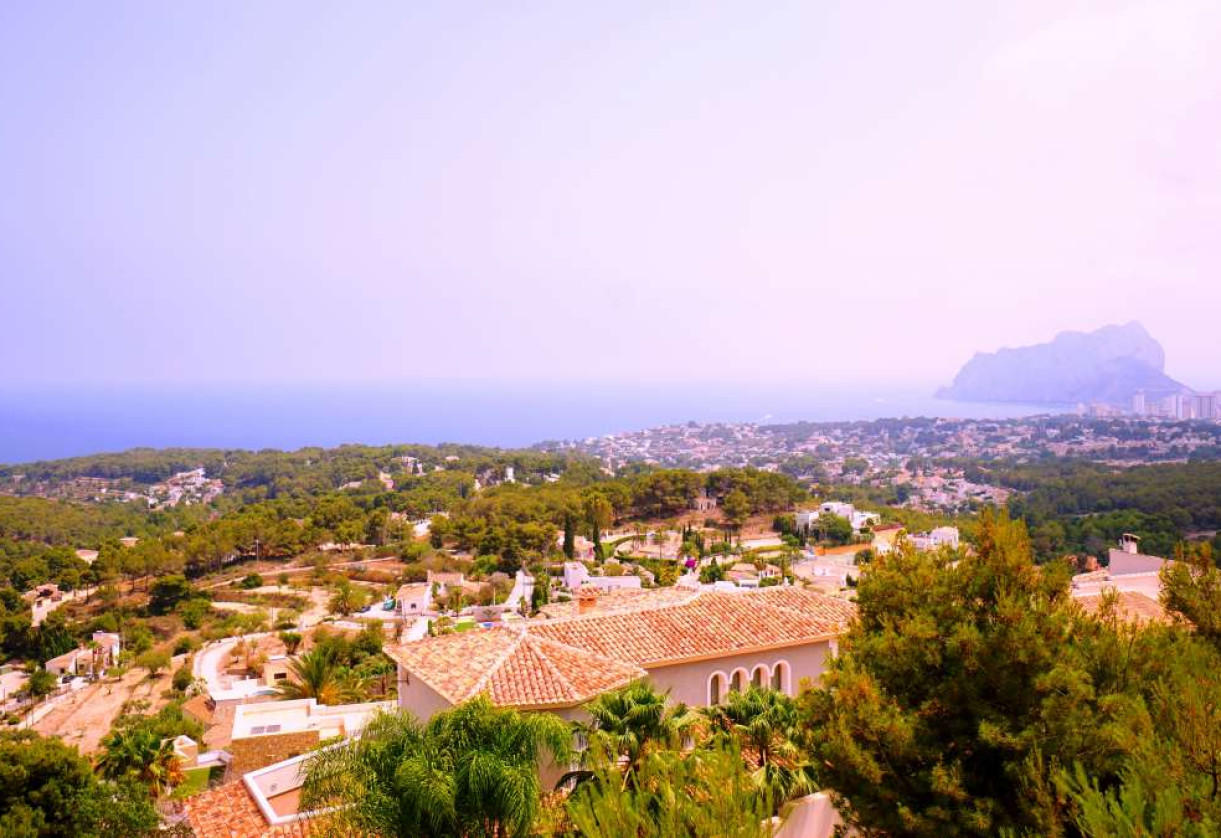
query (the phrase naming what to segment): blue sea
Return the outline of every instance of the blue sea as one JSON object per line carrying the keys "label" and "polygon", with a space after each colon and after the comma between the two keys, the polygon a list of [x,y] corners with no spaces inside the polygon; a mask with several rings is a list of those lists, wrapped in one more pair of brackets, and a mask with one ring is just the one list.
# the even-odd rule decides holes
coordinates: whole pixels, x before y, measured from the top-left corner
{"label": "blue sea", "polygon": [[932,388],[919,392],[882,388],[856,391],[731,385],[617,386],[566,385],[553,387],[486,384],[440,385],[407,383],[396,386],[316,386],[270,387],[227,386],[147,388],[29,388],[0,390],[0,463],[17,463],[144,447],[177,446],[292,449],[313,445],[458,442],[508,447],[525,446],[546,440],[575,439],[680,422],[749,421],[764,423],[847,420],[921,416],[999,418],[1054,412],[1045,407],[960,403],[932,398]]}

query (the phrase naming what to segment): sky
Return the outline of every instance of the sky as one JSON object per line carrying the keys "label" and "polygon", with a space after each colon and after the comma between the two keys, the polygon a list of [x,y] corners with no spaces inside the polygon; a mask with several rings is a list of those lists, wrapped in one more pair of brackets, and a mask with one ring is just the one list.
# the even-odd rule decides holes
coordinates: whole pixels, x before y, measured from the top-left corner
{"label": "sky", "polygon": [[973,352],[1048,340],[1060,331],[1139,319],[1166,348],[1169,373],[1198,388],[1221,386],[1221,4],[1212,0],[829,2],[462,3],[5,3],[0,17],[0,385],[162,385],[420,381],[781,383],[801,387],[948,382]]}

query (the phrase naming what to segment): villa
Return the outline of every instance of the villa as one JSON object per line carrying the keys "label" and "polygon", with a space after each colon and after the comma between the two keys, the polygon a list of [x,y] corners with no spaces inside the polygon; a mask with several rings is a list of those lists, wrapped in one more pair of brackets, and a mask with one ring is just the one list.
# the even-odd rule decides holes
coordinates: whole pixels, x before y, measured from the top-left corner
{"label": "villa", "polygon": [[107,632],[94,632],[92,636],[92,646],[75,649],[47,661],[45,665],[46,670],[58,676],[91,676],[100,675],[118,663],[121,650],[121,640],[119,634]]}
{"label": "villa", "polygon": [[404,584],[400,587],[396,595],[396,602],[404,618],[418,616],[430,610],[432,606],[432,584],[425,582]]}
{"label": "villa", "polygon": [[915,549],[923,551],[931,551],[946,547],[956,550],[960,545],[960,534],[958,528],[951,526],[944,526],[933,529],[929,532],[915,534],[910,537],[910,541]]}
{"label": "villa", "polygon": [[[719,703],[731,692],[765,684],[793,695],[802,679],[817,679],[834,653],[836,640],[856,611],[850,602],[787,586],[731,593],[696,589],[621,590],[601,594],[585,586],[575,602],[549,604],[543,619],[443,635],[412,642],[387,644],[385,651],[398,663],[399,707],[423,720],[483,693],[498,706],[553,713],[569,721],[584,718],[583,705],[601,694],[643,678],[678,701],[697,706]],[[241,778],[186,800],[183,811],[197,838],[302,838],[317,829],[316,813],[300,812],[300,795],[308,753],[329,741],[357,736],[374,713],[395,707],[393,702],[327,707],[309,699],[238,705],[233,715],[230,770]],[[567,767],[542,765],[545,782],[554,782]]]}
{"label": "villa", "polygon": [[877,513],[858,511],[852,503],[830,501],[824,503],[816,510],[799,510],[795,516],[795,525],[798,530],[808,530],[814,527],[815,523],[824,515],[832,515],[847,520],[855,533],[859,533],[862,529],[881,523],[881,516]]}
{"label": "villa", "polygon": [[792,695],[803,678],[818,679],[834,651],[835,643],[855,609],[846,601],[790,586],[738,592],[665,590],[655,603],[646,596],[634,596],[632,606],[601,610],[594,592],[584,592],[576,614],[513,626],[440,636],[406,644],[388,644],[385,651],[399,664],[399,705],[423,720],[484,692],[498,705],[555,712],[566,718],[578,718],[583,704],[599,694],[645,677],[674,700],[698,707],[721,702],[731,690],[745,690],[749,684],[769,685]]}

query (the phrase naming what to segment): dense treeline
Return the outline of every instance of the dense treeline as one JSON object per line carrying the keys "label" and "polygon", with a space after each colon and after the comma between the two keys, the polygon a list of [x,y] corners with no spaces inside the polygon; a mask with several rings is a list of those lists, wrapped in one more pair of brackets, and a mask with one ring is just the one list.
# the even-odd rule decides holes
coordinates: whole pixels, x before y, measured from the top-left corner
{"label": "dense treeline", "polygon": [[288,452],[275,450],[161,449],[134,449],[124,452],[0,467],[0,487],[11,493],[52,493],[78,478],[100,478],[117,481],[123,487],[136,489],[163,481],[177,473],[203,467],[209,478],[223,479],[226,493],[215,501],[216,508],[229,509],[266,499],[305,497],[346,487],[369,492],[382,491],[380,475],[387,475],[395,484],[450,471],[452,482],[466,482],[468,492],[476,479],[500,480],[511,466],[518,481],[537,484],[569,470],[588,476],[599,473],[596,462],[575,455],[524,450],[503,450],[464,445],[446,444],[437,446],[411,445],[374,446],[346,445],[333,448],[310,447]]}
{"label": "dense treeline", "polygon": [[[740,526],[749,514],[783,511],[806,494],[790,477],[745,468],[708,473],[635,466],[611,478],[593,460],[535,452],[504,452],[461,446],[391,446],[380,448],[349,446],[328,451],[237,453],[216,468],[236,486],[207,507],[184,505],[167,510],[149,510],[139,503],[88,503],[32,497],[0,497],[0,581],[22,590],[48,580],[70,589],[117,579],[180,573],[198,575],[242,557],[287,558],[325,544],[370,545],[390,553],[408,551],[418,521],[434,516],[434,543],[493,558],[508,571],[559,550],[555,535],[561,530],[599,540],[599,533],[619,521],[670,517],[689,511],[702,493],[723,501],[728,527]],[[47,464],[40,474],[66,477],[83,472],[149,476],[202,462],[182,450],[162,452],[139,451]],[[88,566],[73,554],[79,548],[99,550],[97,560]],[[393,469],[393,489],[378,478],[383,469]],[[121,546],[118,538],[138,537],[136,546]],[[516,482],[504,481],[511,465]]]}
{"label": "dense treeline", "polygon": [[1099,617],[1088,616],[1069,595],[1069,569],[1061,563],[1035,569],[1023,525],[985,514],[975,554],[897,552],[875,562],[858,587],[859,619],[846,635],[821,687],[802,696],[806,744],[847,823],[867,835],[962,836],[990,835],[1105,836],[1216,835],[1221,823],[1218,778],[1221,774],[1221,679],[1215,627],[1221,580],[1207,546],[1163,573],[1167,605],[1185,619],[1182,623],[1136,626],[1119,618],[1114,602],[1105,603]]}
{"label": "dense treeline", "polygon": [[748,469],[728,469],[706,474],[680,469],[645,470],[635,467],[625,475],[580,486],[564,481],[536,488],[502,486],[454,505],[446,519],[433,519],[434,546],[451,545],[477,554],[499,556],[501,570],[512,571],[530,558],[556,552],[556,529],[564,531],[566,549],[571,548],[570,535],[583,535],[599,546],[601,532],[623,521],[668,519],[690,512],[702,493],[718,501],[728,529],[740,526],[748,515],[784,511],[808,495],[794,480],[784,475]]}
{"label": "dense treeline", "polygon": [[96,504],[64,503],[44,498],[17,498],[0,495],[0,534],[13,540],[42,542],[49,545],[77,547],[99,543],[101,539],[164,533],[175,530],[192,520],[204,517],[199,512],[186,507],[165,512],[149,511],[140,504],[113,502]]}
{"label": "dense treeline", "polygon": [[1075,460],[1005,468],[993,476],[1004,485],[1020,491],[1009,500],[1010,514],[1024,519],[1030,528],[1037,552],[1042,556],[1070,552],[1085,552],[1100,556],[1126,531],[1141,536],[1143,551],[1164,556],[1172,552],[1175,545],[1194,533],[1221,530],[1221,462],[1150,465],[1121,470]]}

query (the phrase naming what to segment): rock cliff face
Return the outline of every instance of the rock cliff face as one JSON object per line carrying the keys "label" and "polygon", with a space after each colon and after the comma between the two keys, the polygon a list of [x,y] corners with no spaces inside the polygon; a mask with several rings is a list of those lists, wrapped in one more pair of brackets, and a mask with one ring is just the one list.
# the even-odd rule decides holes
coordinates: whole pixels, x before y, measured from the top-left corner
{"label": "rock cliff face", "polygon": [[940,390],[939,397],[964,401],[1014,402],[1055,405],[1098,402],[1128,407],[1135,392],[1143,391],[1151,398],[1190,390],[1164,374],[1165,355],[1162,348],[1138,322],[1107,326],[1090,333],[1063,332],[1049,343],[1014,349],[1003,349],[995,353],[978,353],[960,371],[951,385]]}

